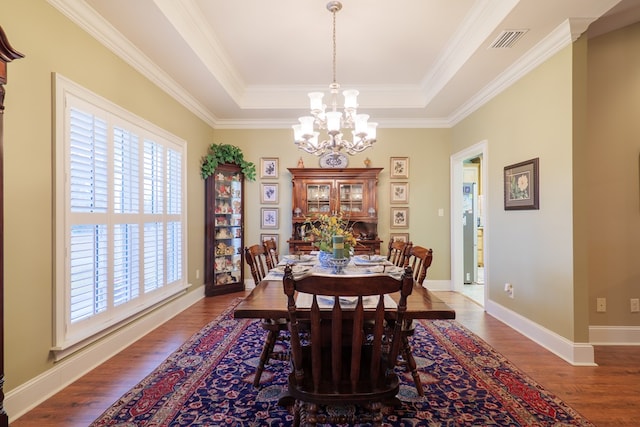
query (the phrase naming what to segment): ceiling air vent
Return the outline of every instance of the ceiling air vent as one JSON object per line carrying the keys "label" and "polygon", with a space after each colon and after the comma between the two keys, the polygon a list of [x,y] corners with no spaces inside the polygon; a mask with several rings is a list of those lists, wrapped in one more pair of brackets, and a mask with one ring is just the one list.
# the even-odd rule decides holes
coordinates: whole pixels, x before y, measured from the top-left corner
{"label": "ceiling air vent", "polygon": [[524,30],[505,30],[501,33],[498,36],[491,44],[489,47],[495,49],[512,48],[515,44],[528,30]]}

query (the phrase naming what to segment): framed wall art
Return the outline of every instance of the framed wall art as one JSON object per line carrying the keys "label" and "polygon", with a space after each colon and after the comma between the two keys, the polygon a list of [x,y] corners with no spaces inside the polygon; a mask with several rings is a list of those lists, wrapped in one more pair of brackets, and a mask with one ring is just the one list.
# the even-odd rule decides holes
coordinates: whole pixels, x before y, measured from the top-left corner
{"label": "framed wall art", "polygon": [[390,182],[390,203],[395,204],[399,203],[404,204],[409,204],[409,182]]}
{"label": "framed wall art", "polygon": [[535,210],[539,209],[539,157],[529,160],[504,167],[504,210]]}
{"label": "framed wall art", "polygon": [[390,179],[409,179],[409,157],[390,157]]}
{"label": "framed wall art", "polygon": [[409,242],[409,233],[390,233],[390,241],[398,241],[405,242],[405,243]]}
{"label": "framed wall art", "polygon": [[391,207],[391,223],[390,228],[407,228],[409,225],[409,207]]}
{"label": "framed wall art", "polygon": [[279,184],[275,183],[261,183],[261,203],[266,204],[277,204],[279,201]]}
{"label": "framed wall art", "polygon": [[277,179],[279,176],[279,158],[260,158],[260,178],[265,179]]}
{"label": "framed wall art", "polygon": [[266,208],[264,206],[261,210],[261,229],[276,229],[279,227],[278,222],[279,212],[279,208]]}
{"label": "framed wall art", "polygon": [[276,243],[276,247],[280,248],[279,247],[279,234],[260,234],[260,242],[264,242],[270,240],[270,239],[274,239]]}

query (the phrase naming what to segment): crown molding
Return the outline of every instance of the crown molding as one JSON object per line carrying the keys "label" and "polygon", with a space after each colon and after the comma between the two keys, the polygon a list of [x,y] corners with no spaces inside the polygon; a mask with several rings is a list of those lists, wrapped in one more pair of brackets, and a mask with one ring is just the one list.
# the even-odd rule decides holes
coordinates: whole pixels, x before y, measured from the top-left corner
{"label": "crown molding", "polygon": [[564,48],[572,43],[580,37],[595,18],[566,19],[548,35],[525,54],[511,67],[503,72],[451,115],[449,120],[452,127],[484,105],[499,94]]}
{"label": "crown molding", "polygon": [[120,33],[84,2],[65,0],[46,0],[56,9],[124,61],[130,65],[166,93],[182,105],[211,126],[215,127],[217,120],[214,115],[169,76],[143,53],[133,45]]}
{"label": "crown molding", "polygon": [[424,105],[429,104],[434,97],[438,94],[485,41],[494,30],[517,5],[518,0],[512,0],[497,2],[488,0],[476,1],[450,42],[447,49],[437,59],[434,67],[424,78],[421,84],[421,91],[424,95]]}

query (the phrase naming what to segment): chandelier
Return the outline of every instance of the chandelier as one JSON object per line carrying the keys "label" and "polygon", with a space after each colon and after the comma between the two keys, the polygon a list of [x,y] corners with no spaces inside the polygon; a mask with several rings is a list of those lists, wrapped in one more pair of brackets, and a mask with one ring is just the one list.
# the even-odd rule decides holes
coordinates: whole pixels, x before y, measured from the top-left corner
{"label": "chandelier", "polygon": [[[331,101],[331,109],[327,112],[327,107],[322,100],[324,93],[320,92],[312,92],[308,94],[310,101],[310,116],[303,116],[298,119],[300,123],[292,126],[294,133],[294,141],[298,148],[306,152],[319,156],[328,151],[337,152],[342,150],[351,155],[359,153],[372,146],[376,141],[376,131],[377,123],[368,122],[369,114],[357,114],[357,97],[359,93],[357,90],[344,90],[342,93],[344,100],[343,112],[338,111],[338,95],[341,87],[336,80],[336,13],[341,10],[342,4],[338,1],[330,1],[326,7],[333,14],[333,82],[329,85]],[[352,140],[344,139],[342,129],[352,129]],[[319,130],[326,130],[327,138],[321,141],[319,139],[320,134]]]}

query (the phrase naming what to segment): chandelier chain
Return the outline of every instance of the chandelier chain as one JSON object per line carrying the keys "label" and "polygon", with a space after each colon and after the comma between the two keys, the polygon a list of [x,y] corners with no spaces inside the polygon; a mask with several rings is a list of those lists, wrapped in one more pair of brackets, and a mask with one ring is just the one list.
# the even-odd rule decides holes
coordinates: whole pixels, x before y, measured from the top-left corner
{"label": "chandelier chain", "polygon": [[332,34],[333,46],[333,55],[332,59],[333,65],[333,84],[337,83],[337,80],[336,75],[337,77],[336,68],[336,59],[337,57],[336,52],[337,48],[336,39],[336,12],[334,9],[332,13],[333,17],[333,30]]}

